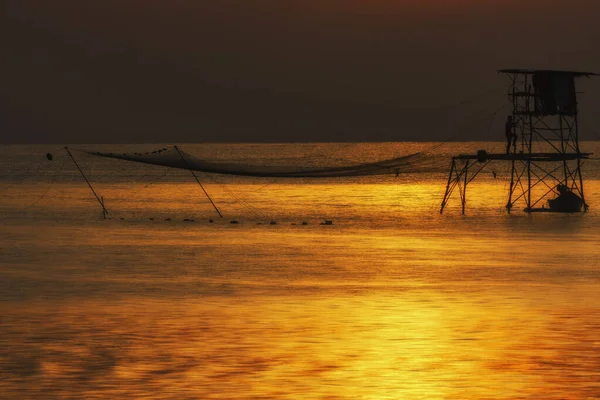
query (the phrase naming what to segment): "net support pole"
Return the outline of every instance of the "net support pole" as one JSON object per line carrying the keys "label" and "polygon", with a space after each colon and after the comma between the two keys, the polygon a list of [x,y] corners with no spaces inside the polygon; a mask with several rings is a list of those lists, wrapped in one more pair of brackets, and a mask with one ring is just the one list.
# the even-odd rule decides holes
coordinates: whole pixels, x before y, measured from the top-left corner
{"label": "net support pole", "polygon": [[201,183],[196,175],[193,170],[190,169],[187,161],[180,150],[175,144],[174,147],[175,148],[188,169],[198,184],[201,188],[213,207],[218,214],[220,218],[223,218],[223,216]]}
{"label": "net support pole", "polygon": [[452,161],[451,168],[449,174],[446,188],[443,200],[442,201],[440,209],[440,214],[443,214],[444,209],[451,195],[453,190],[453,186],[451,186],[453,182],[453,175],[456,165],[455,159],[453,156]]}
{"label": "net support pole", "polygon": [[68,154],[72,160],[83,178],[94,195],[101,206],[103,211],[103,216],[105,220],[108,213],[108,211],[105,207],[103,199],[97,194],[90,182],[87,178],[78,164],[76,160],[70,151],[68,147],[65,147],[65,149]]}

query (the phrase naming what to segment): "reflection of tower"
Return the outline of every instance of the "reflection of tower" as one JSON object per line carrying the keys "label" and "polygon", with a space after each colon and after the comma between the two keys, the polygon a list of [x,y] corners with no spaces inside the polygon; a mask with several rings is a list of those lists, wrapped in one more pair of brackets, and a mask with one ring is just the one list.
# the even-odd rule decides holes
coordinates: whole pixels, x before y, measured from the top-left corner
{"label": "reflection of tower", "polygon": [[509,213],[516,204],[524,204],[524,211],[529,213],[542,211],[561,212],[578,212],[589,208],[585,202],[581,169],[581,161],[590,155],[580,152],[577,98],[575,87],[575,77],[592,77],[594,73],[563,71],[512,69],[498,71],[509,75],[512,84],[510,94],[513,107],[512,116],[507,117],[506,128],[506,154],[490,154],[483,150],[478,151],[477,155],[460,155],[453,157],[448,183],[440,212],[442,212],[454,189],[459,186],[463,213],[465,208],[467,184],[489,163],[496,160],[511,161],[511,179],[506,207]]}

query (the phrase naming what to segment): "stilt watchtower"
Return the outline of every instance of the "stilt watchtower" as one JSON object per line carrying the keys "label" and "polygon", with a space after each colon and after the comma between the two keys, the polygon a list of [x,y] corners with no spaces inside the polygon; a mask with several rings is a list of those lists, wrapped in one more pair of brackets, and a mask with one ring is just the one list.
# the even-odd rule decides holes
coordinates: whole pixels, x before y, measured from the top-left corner
{"label": "stilt watchtower", "polygon": [[577,78],[593,76],[597,74],[586,72],[522,69],[505,69],[498,72],[508,75],[511,80],[509,96],[512,103],[512,114],[507,117],[505,124],[506,148],[505,154],[492,154],[480,149],[476,155],[460,155],[452,157],[452,164],[444,197],[439,212],[443,211],[455,188],[459,188],[463,215],[465,210],[467,185],[492,161],[509,161],[511,166],[509,191],[506,208],[509,213],[517,204],[524,204],[524,212],[574,212],[585,211],[589,208],[585,201],[581,162],[591,154],[581,152],[579,144],[578,104],[575,82]]}

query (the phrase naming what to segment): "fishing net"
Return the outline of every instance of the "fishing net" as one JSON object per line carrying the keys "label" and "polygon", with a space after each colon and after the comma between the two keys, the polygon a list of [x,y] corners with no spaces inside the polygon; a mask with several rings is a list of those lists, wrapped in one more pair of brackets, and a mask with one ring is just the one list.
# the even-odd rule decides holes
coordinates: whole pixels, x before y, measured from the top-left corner
{"label": "fishing net", "polygon": [[228,162],[207,161],[199,158],[182,150],[176,146],[172,146],[145,153],[113,153],[84,151],[92,155],[149,164],[209,173],[258,177],[299,178],[318,178],[363,176],[393,174],[397,175],[401,173],[413,172],[416,166],[423,162],[425,157],[423,153],[415,153],[404,156],[373,162],[339,166],[328,166],[320,167],[296,165],[292,166],[272,166],[245,164]]}

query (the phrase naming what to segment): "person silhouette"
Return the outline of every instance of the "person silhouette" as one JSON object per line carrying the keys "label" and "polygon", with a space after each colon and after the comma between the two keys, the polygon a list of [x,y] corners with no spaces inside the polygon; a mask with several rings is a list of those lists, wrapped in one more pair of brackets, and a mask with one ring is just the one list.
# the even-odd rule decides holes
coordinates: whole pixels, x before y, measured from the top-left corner
{"label": "person silhouette", "polygon": [[517,135],[513,131],[515,125],[513,119],[512,115],[508,115],[507,118],[505,126],[505,133],[507,142],[506,153],[507,154],[509,154],[511,146],[512,146],[516,145]]}

